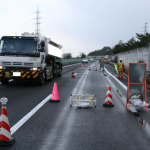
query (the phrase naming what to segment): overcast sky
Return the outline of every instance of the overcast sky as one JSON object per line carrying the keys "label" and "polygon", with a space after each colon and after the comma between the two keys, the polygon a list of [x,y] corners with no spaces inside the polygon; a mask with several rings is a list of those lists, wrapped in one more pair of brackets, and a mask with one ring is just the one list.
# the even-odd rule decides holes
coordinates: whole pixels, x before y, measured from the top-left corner
{"label": "overcast sky", "polygon": [[89,52],[103,48],[104,46],[108,46],[112,47],[120,41],[118,40],[122,40],[125,42],[131,38],[136,36],[136,33],[144,33],[145,22],[147,22],[147,28],[149,31],[150,21],[150,0],[0,0],[0,37],[4,35],[20,35],[24,32],[35,32],[35,22],[34,18],[36,17],[37,5],[39,5],[40,14],[41,20],[40,19],[41,25],[40,24],[41,34],[42,34],[63,46],[62,51],[64,54],[69,52],[73,54],[73,56],[78,56],[82,52],[88,54]]}

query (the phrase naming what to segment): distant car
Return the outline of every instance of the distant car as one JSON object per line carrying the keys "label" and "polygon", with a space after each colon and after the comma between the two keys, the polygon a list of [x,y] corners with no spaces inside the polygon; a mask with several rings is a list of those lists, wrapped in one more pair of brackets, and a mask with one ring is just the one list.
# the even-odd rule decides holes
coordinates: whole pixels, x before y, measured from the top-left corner
{"label": "distant car", "polygon": [[84,59],[83,58],[82,63],[88,63],[88,59]]}
{"label": "distant car", "polygon": [[92,62],[94,62],[94,59],[92,58],[89,60]]}

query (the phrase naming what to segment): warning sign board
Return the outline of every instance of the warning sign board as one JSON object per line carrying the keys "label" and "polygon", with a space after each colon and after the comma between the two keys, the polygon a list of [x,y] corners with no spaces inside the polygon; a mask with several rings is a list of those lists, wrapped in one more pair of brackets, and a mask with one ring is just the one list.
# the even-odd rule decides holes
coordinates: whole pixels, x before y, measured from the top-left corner
{"label": "warning sign board", "polygon": [[96,107],[96,95],[85,95],[75,94],[71,94],[70,97],[70,106],[73,107],[71,106],[85,107]]}
{"label": "warning sign board", "polygon": [[130,101],[131,97],[134,97],[138,95],[140,96],[141,101],[145,102],[146,112],[147,110],[147,98],[146,81],[146,70],[147,64],[145,63],[129,63],[128,76],[128,81],[127,94],[127,98],[126,107],[129,106],[128,108],[130,109],[130,106],[134,106],[130,104]]}

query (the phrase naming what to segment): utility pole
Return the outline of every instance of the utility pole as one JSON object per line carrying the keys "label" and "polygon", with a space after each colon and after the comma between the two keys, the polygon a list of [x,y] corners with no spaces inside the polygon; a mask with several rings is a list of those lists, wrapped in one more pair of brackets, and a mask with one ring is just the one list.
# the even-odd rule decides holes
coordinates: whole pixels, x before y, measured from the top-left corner
{"label": "utility pole", "polygon": [[35,17],[36,20],[36,24],[35,22],[36,26],[35,33],[36,34],[38,35],[40,31],[40,25],[39,27],[40,23],[40,19],[39,15],[40,11],[39,12],[39,7],[37,7],[36,18]]}
{"label": "utility pole", "polygon": [[147,32],[147,24],[149,23],[145,23],[144,32],[145,36]]}

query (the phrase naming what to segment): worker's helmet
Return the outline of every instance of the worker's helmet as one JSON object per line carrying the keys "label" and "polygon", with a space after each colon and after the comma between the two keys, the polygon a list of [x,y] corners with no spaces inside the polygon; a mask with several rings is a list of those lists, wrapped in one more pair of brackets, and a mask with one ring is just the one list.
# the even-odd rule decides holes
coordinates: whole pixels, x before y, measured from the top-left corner
{"label": "worker's helmet", "polygon": [[122,58],[120,58],[120,61],[122,61]]}

